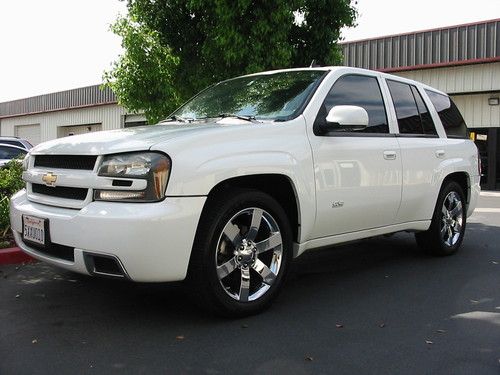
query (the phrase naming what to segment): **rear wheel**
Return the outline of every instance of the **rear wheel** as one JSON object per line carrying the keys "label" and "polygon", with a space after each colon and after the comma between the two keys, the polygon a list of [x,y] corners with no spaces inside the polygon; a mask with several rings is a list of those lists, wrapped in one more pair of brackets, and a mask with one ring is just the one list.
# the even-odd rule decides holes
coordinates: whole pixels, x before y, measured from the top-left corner
{"label": "rear wheel", "polygon": [[217,313],[227,316],[242,316],[254,314],[268,307],[277,295],[284,281],[291,258],[292,242],[290,226],[284,210],[273,198],[262,192],[244,189],[233,189],[211,199],[201,219],[193,249],[189,273],[189,278],[196,299],[205,307]]}
{"label": "rear wheel", "polygon": [[465,196],[462,187],[454,181],[450,181],[441,190],[429,230],[416,234],[416,239],[420,248],[433,255],[444,256],[454,254],[459,248],[463,240],[466,224],[466,205]]}

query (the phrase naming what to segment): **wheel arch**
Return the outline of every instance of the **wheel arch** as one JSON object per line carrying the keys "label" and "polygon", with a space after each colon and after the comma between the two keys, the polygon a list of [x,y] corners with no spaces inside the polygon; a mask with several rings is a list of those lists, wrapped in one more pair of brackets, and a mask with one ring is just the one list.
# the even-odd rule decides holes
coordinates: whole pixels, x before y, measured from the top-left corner
{"label": "wheel arch", "polygon": [[293,240],[299,243],[300,233],[300,206],[296,188],[292,180],[287,175],[270,173],[271,174],[258,174],[232,177],[222,181],[213,186],[208,195],[200,219],[201,221],[209,204],[214,197],[225,193],[232,188],[245,188],[258,190],[268,194],[276,200],[282,207],[286,213],[290,221],[290,225],[292,229]]}
{"label": "wheel arch", "polygon": [[453,181],[459,184],[462,188],[465,195],[467,206],[470,202],[471,192],[471,182],[470,175],[465,171],[458,171],[448,174],[443,180],[440,190],[440,192],[448,181]]}

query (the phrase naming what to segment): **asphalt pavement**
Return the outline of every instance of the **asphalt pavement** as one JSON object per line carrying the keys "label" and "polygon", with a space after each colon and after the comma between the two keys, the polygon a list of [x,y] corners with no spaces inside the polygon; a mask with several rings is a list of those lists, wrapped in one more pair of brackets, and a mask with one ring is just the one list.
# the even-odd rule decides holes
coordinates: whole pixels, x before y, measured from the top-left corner
{"label": "asphalt pavement", "polygon": [[40,263],[0,267],[0,375],[45,374],[373,374],[500,374],[500,194],[482,194],[477,212],[469,219],[466,236],[460,252],[451,257],[435,258],[420,254],[412,234],[402,233],[306,254],[295,261],[292,274],[283,292],[270,310],[253,317],[237,320],[226,320],[207,315],[191,303],[182,285],[142,284],[80,276]]}

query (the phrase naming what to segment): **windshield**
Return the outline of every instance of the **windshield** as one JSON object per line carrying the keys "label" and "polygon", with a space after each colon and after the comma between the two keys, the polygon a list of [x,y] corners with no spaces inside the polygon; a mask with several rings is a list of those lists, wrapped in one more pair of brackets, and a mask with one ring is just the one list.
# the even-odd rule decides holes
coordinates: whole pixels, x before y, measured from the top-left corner
{"label": "windshield", "polygon": [[285,120],[295,117],[303,110],[303,106],[316,88],[326,72],[322,70],[298,70],[250,76],[237,78],[221,82],[204,90],[171,115],[176,117],[191,120],[224,116],[242,116],[266,120]]}

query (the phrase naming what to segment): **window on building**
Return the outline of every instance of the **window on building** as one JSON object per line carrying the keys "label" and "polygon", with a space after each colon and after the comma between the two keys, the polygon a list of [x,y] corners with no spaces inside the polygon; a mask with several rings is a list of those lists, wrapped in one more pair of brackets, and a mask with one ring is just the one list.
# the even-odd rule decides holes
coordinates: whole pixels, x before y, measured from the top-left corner
{"label": "window on building", "polygon": [[448,137],[463,138],[468,138],[468,133],[467,128],[464,120],[458,109],[452,100],[448,96],[429,90],[425,90],[439,115],[445,131]]}
{"label": "window on building", "polygon": [[[367,111],[369,118],[369,124],[367,128],[355,132],[374,133],[389,133],[389,130],[386,112],[380,88],[376,78],[362,75],[346,75],[341,77],[335,82],[321,107],[316,120],[315,126],[320,126],[326,121],[326,117],[329,112],[334,106],[343,105],[349,105],[362,107]],[[344,129],[338,128],[339,133]]]}

